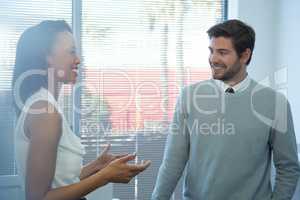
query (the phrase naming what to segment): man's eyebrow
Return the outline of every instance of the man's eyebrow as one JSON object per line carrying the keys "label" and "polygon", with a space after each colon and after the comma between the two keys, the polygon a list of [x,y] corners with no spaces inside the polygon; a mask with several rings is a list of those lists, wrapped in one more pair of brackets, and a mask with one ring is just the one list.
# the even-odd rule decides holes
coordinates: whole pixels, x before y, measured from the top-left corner
{"label": "man's eyebrow", "polygon": [[226,49],[221,48],[219,49],[215,49],[218,51],[227,51],[228,52],[232,50]]}
{"label": "man's eyebrow", "polygon": [[[220,48],[218,49],[214,49],[217,51],[223,51],[230,52],[232,50],[228,49]],[[213,50],[213,48],[209,46],[209,48],[208,46],[209,50]]]}

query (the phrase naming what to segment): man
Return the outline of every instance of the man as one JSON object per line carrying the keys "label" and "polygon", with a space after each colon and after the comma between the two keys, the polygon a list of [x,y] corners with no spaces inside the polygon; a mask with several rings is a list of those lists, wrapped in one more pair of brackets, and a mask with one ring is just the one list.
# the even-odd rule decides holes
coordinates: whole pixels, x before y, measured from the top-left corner
{"label": "man", "polygon": [[[251,27],[238,20],[229,20],[211,27],[207,32],[210,39],[209,48],[210,52],[209,61],[211,67],[213,79],[197,83],[185,88],[178,99],[174,115],[173,122],[170,127],[163,162],[160,168],[155,188],[151,200],[166,200],[170,198],[179,179],[185,168],[183,199],[188,200],[272,200],[287,200],[292,198],[300,173],[294,128],[289,104],[285,97],[279,93],[252,80],[247,74],[247,65],[250,63],[255,42],[255,32]],[[272,189],[270,178],[271,158],[273,158],[276,170],[275,186]]]}

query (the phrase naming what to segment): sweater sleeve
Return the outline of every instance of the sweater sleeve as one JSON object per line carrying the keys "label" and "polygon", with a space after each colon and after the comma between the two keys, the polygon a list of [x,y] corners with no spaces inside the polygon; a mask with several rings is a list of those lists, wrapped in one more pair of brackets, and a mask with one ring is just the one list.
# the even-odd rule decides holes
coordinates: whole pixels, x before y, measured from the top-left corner
{"label": "sweater sleeve", "polygon": [[291,111],[290,106],[286,98],[278,94],[276,100],[275,114],[275,118],[274,122],[271,142],[271,146],[273,153],[273,159],[276,170],[276,173],[274,189],[272,196],[272,200],[288,200],[292,199],[294,193],[297,185],[298,179],[300,175],[300,171],[298,158],[297,151],[297,147],[294,129]]}
{"label": "sweater sleeve", "polygon": [[188,130],[186,126],[186,112],[184,106],[184,96],[183,91],[180,96],[177,100],[176,106],[172,122],[169,127],[168,135],[163,160],[159,170],[158,175],[155,187],[152,196],[152,200],[168,200],[171,196],[184,169],[189,155],[189,135]]}

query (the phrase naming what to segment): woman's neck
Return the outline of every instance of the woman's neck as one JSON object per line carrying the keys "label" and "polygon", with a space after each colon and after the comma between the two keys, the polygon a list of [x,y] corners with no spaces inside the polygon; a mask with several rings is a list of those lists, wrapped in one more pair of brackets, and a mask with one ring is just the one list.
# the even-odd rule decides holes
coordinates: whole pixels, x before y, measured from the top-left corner
{"label": "woman's neck", "polygon": [[57,101],[59,96],[59,95],[62,85],[62,84],[58,82],[54,82],[54,84],[52,83],[53,84],[48,83],[48,90],[53,96]]}

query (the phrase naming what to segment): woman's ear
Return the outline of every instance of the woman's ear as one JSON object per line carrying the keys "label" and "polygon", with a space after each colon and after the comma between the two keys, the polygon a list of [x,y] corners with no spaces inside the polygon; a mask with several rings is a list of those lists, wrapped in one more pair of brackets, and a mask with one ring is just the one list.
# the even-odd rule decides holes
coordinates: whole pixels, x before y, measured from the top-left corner
{"label": "woman's ear", "polygon": [[53,66],[54,62],[53,64],[53,57],[51,55],[47,55],[46,58],[46,59],[48,66]]}
{"label": "woman's ear", "polygon": [[251,54],[251,51],[248,47],[241,55],[240,60],[242,63],[246,65],[247,62],[250,58]]}

